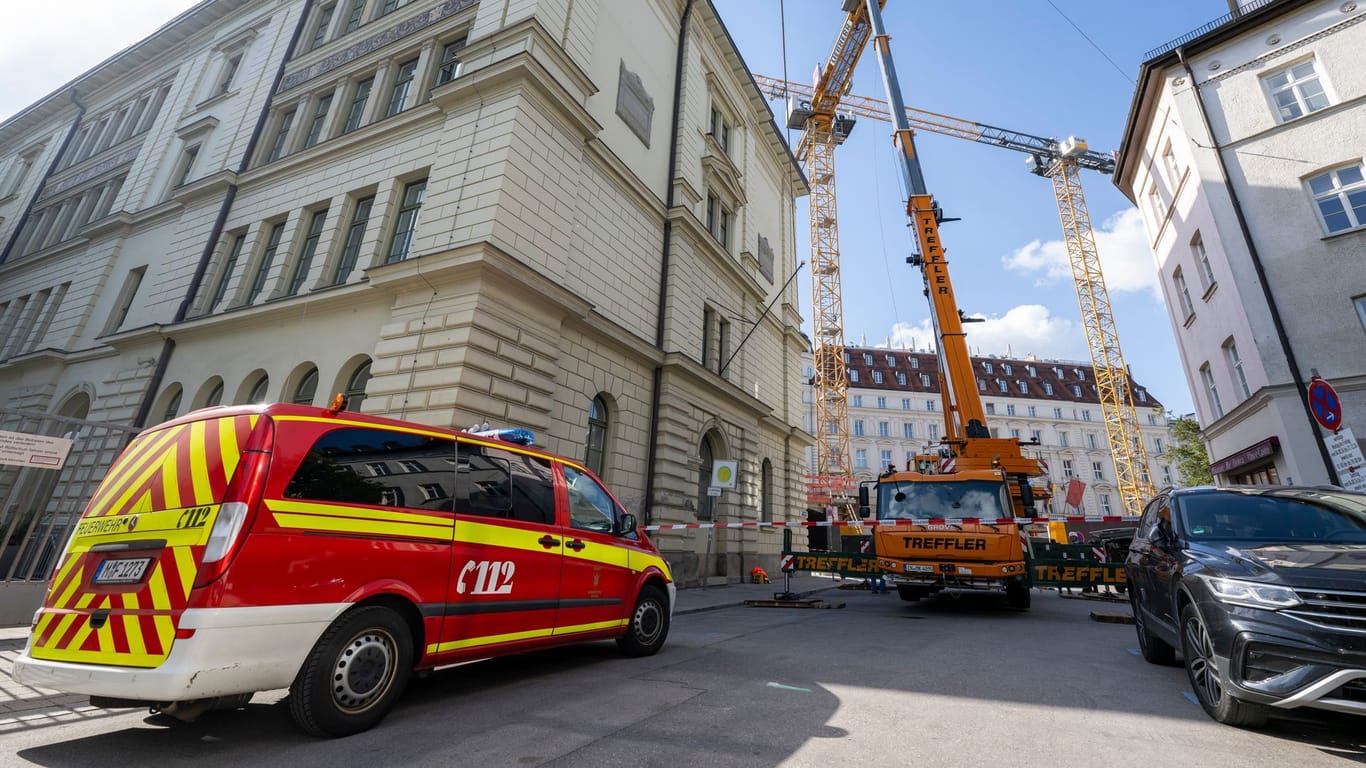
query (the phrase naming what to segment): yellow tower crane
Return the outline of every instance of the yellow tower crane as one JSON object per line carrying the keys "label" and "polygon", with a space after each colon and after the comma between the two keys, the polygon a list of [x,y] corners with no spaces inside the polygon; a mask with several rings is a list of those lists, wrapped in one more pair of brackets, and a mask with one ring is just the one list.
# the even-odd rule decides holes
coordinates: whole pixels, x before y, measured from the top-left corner
{"label": "yellow tower crane", "polygon": [[[802,130],[796,151],[811,186],[809,195],[814,349],[814,381],[816,457],[814,476],[808,479],[808,499],[850,509],[854,482],[851,475],[847,391],[834,164],[834,148],[847,138],[855,120],[837,110],[852,81],[852,74],[870,35],[871,27],[863,3],[848,3],[847,16],[830,56],[816,74],[814,86],[806,88],[802,108],[788,113],[787,127]],[[880,9],[886,0],[879,0]]]}
{"label": "yellow tower crane", "polygon": [[[911,128],[1025,152],[1030,171],[1052,180],[1084,326],[1118,486],[1125,514],[1137,516],[1153,492],[1146,450],[1142,442],[1127,367],[1124,362],[1078,172],[1081,167],[1107,174],[1115,170],[1114,156],[1089,150],[1085,142],[1077,139],[1057,141],[906,106],[905,111]],[[818,205],[817,180],[812,177],[811,218],[814,274],[819,282],[819,270],[822,265],[838,270],[837,245],[831,258],[821,259],[816,235],[818,218],[830,217],[829,231],[834,232],[833,148],[832,144],[820,168],[828,171],[830,189],[819,198],[830,202],[828,208]],[[789,103],[789,128],[794,114],[801,114],[807,104],[817,104],[819,88],[756,74],[752,75],[762,92],[772,98],[786,98]],[[856,115],[891,122],[886,101],[841,92],[838,105],[851,124]],[[826,425],[820,419],[820,358],[818,353],[817,375],[818,429]],[[838,309],[839,282],[837,273],[832,279]],[[844,434],[844,455],[847,463],[848,441],[847,429]],[[817,293],[816,308],[818,319],[823,308]],[[842,354],[838,361],[843,371]]]}

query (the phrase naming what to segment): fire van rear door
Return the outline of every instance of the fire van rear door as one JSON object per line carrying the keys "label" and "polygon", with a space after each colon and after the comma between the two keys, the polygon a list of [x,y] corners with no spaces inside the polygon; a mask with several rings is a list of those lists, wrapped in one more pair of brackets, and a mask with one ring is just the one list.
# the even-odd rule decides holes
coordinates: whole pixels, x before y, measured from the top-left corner
{"label": "fire van rear door", "polygon": [[241,451],[260,416],[238,415],[172,423],[139,435],[117,459],[97,489],[58,564],[34,628],[31,655],[37,659],[148,668],[158,666],[169,653],[223,495],[240,462]]}

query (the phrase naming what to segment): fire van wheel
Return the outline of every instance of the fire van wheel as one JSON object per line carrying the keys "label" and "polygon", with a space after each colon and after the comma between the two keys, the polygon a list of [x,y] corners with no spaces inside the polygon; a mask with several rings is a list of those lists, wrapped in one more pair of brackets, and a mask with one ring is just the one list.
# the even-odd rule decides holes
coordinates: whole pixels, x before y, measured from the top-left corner
{"label": "fire van wheel", "polygon": [[655,654],[663,645],[667,636],[670,622],[668,596],[656,586],[647,586],[642,589],[632,612],[627,633],[617,639],[618,646],[625,655],[632,657],[642,657]]}
{"label": "fire van wheel", "polygon": [[297,724],[311,735],[333,737],[354,734],[371,728],[385,716],[404,689],[412,671],[412,636],[408,624],[392,610],[378,605],[354,609],[340,617],[320,638],[310,653],[290,689],[291,712]]}

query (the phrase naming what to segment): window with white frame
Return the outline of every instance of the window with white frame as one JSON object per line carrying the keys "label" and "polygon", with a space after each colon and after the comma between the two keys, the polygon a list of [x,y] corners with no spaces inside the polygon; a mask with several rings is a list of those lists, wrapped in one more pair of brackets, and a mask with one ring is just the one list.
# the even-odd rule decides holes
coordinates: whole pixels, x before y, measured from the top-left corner
{"label": "window with white frame", "polygon": [[937,405],[936,401],[931,399],[926,401],[926,411],[933,412],[937,411]]}
{"label": "window with white frame", "polygon": [[1086,433],[1086,440],[1088,449],[1093,450],[1097,448],[1097,439],[1095,433]]}
{"label": "window with white frame", "polygon": [[[902,410],[911,410],[912,407],[910,398],[902,398]],[[1362,306],[1363,316],[1363,323],[1366,323],[1366,297],[1358,302]]]}
{"label": "window with white frame", "polygon": [[872,371],[873,383],[879,384],[883,384],[883,372],[876,369]]}
{"label": "window with white frame", "polygon": [[1041,442],[1042,438],[1041,430],[1035,429],[1030,430],[1031,439],[1036,442]]}
{"label": "window with white frame", "polygon": [[1312,58],[1289,66],[1265,76],[1263,80],[1277,112],[1278,119],[1282,122],[1287,122],[1330,106],[1330,102],[1321,82]]}
{"label": "window with white frame", "polygon": [[1207,391],[1210,408],[1215,418],[1219,418],[1223,416],[1223,410],[1215,381],[1209,364],[1207,361],[1199,368],[1201,379]]}
{"label": "window with white frame", "polygon": [[275,161],[287,153],[288,138],[297,109],[291,108],[280,114],[277,120],[274,139],[267,157],[267,162]]}
{"label": "window with white frame", "polygon": [[385,263],[393,263],[407,259],[409,255],[428,181],[426,178],[405,185],[395,229],[391,238]]}
{"label": "window with white frame", "polygon": [[1154,450],[1157,455],[1163,453],[1164,447],[1163,442],[1161,438],[1154,438],[1153,441]]}
{"label": "window with white frame", "polygon": [[986,403],[984,407],[985,407],[985,415],[996,415],[996,409],[994,403]]}
{"label": "window with white frame", "polygon": [[1366,181],[1363,177],[1363,166],[1360,163],[1335,169],[1309,178],[1307,182],[1324,226],[1329,234],[1345,231],[1366,225]]}
{"label": "window with white frame", "polygon": [[877,399],[877,408],[881,409],[885,409],[887,406],[887,397],[878,396]]}
{"label": "window with white frame", "polygon": [[896,357],[891,354],[886,354],[885,357],[886,362],[889,367],[896,367]]}
{"label": "window with white frame", "polygon": [[858,408],[863,406],[863,395],[852,395],[852,406]]}
{"label": "window with white frame", "polygon": [[1006,415],[1011,416],[1016,416],[1016,406],[1013,404],[1007,404],[1006,409]]}
{"label": "window with white frame", "polygon": [[885,467],[892,465],[891,450],[880,450],[881,466]]}
{"label": "window with white frame", "polygon": [[1172,142],[1169,138],[1162,153],[1163,165],[1167,175],[1171,188],[1175,190],[1179,183],[1181,176],[1181,172],[1177,165]]}
{"label": "window with white frame", "polygon": [[903,387],[907,385],[907,377],[904,371],[897,371],[896,376],[897,384]]}
{"label": "window with white frame", "polygon": [[852,369],[848,371],[849,381],[856,384],[859,380],[859,371]]}
{"label": "window with white frame", "polygon": [[1050,396],[1054,394],[1054,389],[1052,383],[1048,382],[1043,382],[1042,384],[1045,394]]}
{"label": "window with white frame", "polygon": [[930,376],[922,372],[919,377],[922,386],[929,387],[930,385]]}
{"label": "window with white frame", "polygon": [[1188,321],[1195,313],[1193,303],[1190,296],[1185,278],[1181,268],[1178,267],[1173,273],[1173,282],[1177,292],[1182,313],[1181,320]]}
{"label": "window with white frame", "polygon": [[1026,381],[1022,380],[1016,380],[1017,390],[1022,394],[1028,394],[1028,385]]}
{"label": "window with white frame", "polygon": [[1018,440],[1021,435],[1020,429],[1016,428],[1010,428],[1010,437],[1013,439]]}
{"label": "window with white frame", "polygon": [[890,437],[890,427],[889,422],[883,421],[878,422],[878,432],[880,437]]}
{"label": "window with white frame", "polygon": [[989,362],[983,362],[983,368],[984,372],[989,374],[993,372],[993,364]]}
{"label": "window with white frame", "polygon": [[336,3],[331,3],[321,6],[316,10],[309,42],[308,49],[311,50],[320,46],[326,42],[331,22],[336,10]]}
{"label": "window with white frame", "polygon": [[399,65],[393,84],[390,90],[390,97],[386,109],[385,116],[389,117],[399,113],[404,109],[409,95],[411,91],[419,60],[416,57]]}
{"label": "window with white frame", "polygon": [[1075,478],[1075,473],[1072,459],[1064,459],[1062,468],[1063,470],[1063,477],[1066,479]]}
{"label": "window with white frame", "polygon": [[1111,512],[1111,505],[1110,496],[1107,494],[1099,494],[1100,508],[1103,515],[1109,515]]}
{"label": "window with white frame", "polygon": [[1225,355],[1235,380],[1244,399],[1250,397],[1251,393],[1245,374],[1243,362],[1240,356],[1234,339],[1230,337],[1223,345]]}
{"label": "window with white frame", "polygon": [[903,439],[914,439],[914,425],[910,422],[903,422]]}
{"label": "window with white frame", "polygon": [[724,152],[729,153],[731,132],[731,126],[725,114],[717,107],[713,106],[710,113],[709,133]]}
{"label": "window with white frame", "polygon": [[1165,214],[1165,212],[1159,192],[1155,180],[1150,184],[1147,194],[1148,204],[1155,223],[1160,224]]}
{"label": "window with white frame", "polygon": [[1081,416],[1083,421],[1091,421],[1091,411],[1088,409],[1083,409]]}
{"label": "window with white frame", "polygon": [[864,421],[860,419],[856,419],[854,422],[854,436],[863,436],[865,433],[865,428]]}
{"label": "window with white frame", "polygon": [[436,80],[436,85],[441,85],[453,81],[460,73],[460,60],[459,55],[467,43],[466,38],[461,38],[450,43],[446,44],[443,48],[441,64]]}
{"label": "window with white frame", "polygon": [[1055,407],[1053,410],[1053,414],[1054,418],[1059,419],[1063,418],[1062,407]]}
{"label": "window with white frame", "polygon": [[1033,405],[1029,405],[1027,408],[1027,415],[1031,418],[1037,417],[1037,407]]}
{"label": "window with white frame", "polygon": [[1082,396],[1081,388],[1079,384],[1074,384],[1070,386],[1074,396],[1078,398]]}
{"label": "window with white frame", "polygon": [[333,99],[333,94],[327,94],[320,97],[313,106],[313,114],[303,146],[307,148],[314,146],[322,139],[323,132]]}
{"label": "window with white frame", "polygon": [[1058,442],[1059,447],[1067,447],[1069,444],[1069,440],[1068,433],[1060,431],[1057,434]]}
{"label": "window with white frame", "polygon": [[1105,476],[1102,462],[1097,461],[1093,461],[1092,464],[1094,480],[1104,480]]}
{"label": "window with white frame", "polygon": [[710,192],[707,197],[706,223],[707,229],[725,250],[729,250],[729,235],[734,214],[731,208],[724,204],[720,197]]}
{"label": "window with white frame", "polygon": [[1207,289],[1216,282],[1201,234],[1197,229],[1190,242],[1190,247],[1192,255],[1200,269],[1199,271],[1203,287]]}
{"label": "window with white frame", "polygon": [[857,449],[855,453],[855,468],[866,469],[868,465],[867,460],[867,453],[866,449]]}

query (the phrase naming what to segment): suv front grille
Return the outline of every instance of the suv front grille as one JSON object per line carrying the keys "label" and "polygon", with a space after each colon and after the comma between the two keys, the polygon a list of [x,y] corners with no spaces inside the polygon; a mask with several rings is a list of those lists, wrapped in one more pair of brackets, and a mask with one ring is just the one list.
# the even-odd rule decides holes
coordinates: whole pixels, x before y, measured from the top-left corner
{"label": "suv front grille", "polygon": [[1297,589],[1296,593],[1304,604],[1288,609],[1283,609],[1282,613],[1294,616],[1311,624],[1324,628],[1366,633],[1366,592]]}

